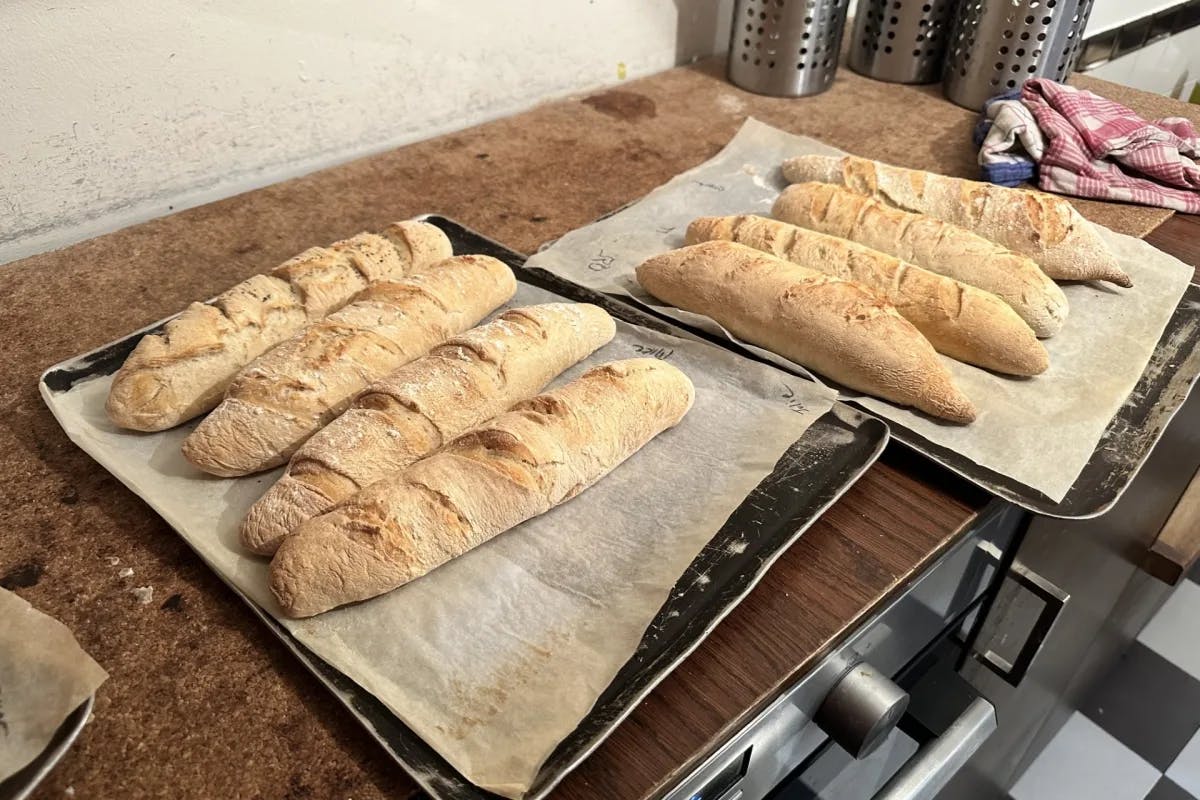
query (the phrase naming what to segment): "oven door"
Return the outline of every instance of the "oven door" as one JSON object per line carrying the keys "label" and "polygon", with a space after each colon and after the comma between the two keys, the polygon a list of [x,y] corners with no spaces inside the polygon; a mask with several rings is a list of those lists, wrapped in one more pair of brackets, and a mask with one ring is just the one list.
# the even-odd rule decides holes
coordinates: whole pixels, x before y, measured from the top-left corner
{"label": "oven door", "polygon": [[962,655],[961,645],[951,636],[900,675],[897,684],[908,693],[909,701],[905,714],[882,742],[867,755],[857,759],[830,737],[767,797],[778,800],[931,800],[955,776],[998,726],[994,707],[959,676],[956,667]]}
{"label": "oven door", "polygon": [[880,794],[889,800],[931,798],[995,727],[995,713],[987,701],[974,695],[956,673],[975,620],[984,616],[1008,566],[995,555],[1009,553],[1027,518],[1019,509],[995,500],[980,516],[974,526],[921,577],[695,769],[661,796],[665,800],[760,800],[767,798],[837,797],[863,800]]}

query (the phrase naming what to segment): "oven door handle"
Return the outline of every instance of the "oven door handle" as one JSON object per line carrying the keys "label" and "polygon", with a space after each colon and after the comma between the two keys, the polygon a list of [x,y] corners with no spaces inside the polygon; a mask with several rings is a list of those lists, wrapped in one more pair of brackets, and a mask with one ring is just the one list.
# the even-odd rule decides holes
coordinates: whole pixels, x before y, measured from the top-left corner
{"label": "oven door handle", "polygon": [[947,784],[996,729],[997,725],[995,710],[991,703],[982,697],[976,697],[944,733],[926,744],[876,793],[873,800],[931,800]]}

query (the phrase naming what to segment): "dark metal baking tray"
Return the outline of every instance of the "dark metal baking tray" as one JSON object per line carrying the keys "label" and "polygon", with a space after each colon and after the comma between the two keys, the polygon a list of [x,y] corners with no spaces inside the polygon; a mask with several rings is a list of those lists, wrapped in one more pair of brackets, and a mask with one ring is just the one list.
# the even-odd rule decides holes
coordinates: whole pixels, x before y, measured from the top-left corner
{"label": "dark metal baking tray", "polygon": [[0,800],[26,800],[58,763],[76,740],[93,711],[95,696],[91,695],[73,711],[68,716],[60,725],[42,752],[24,767],[0,782]]}
{"label": "dark metal baking tray", "polygon": [[[526,798],[541,798],[610,734],[620,721],[742,600],[776,558],[846,491],[881,454],[888,440],[888,427],[878,419],[840,403],[811,426],[780,458],[774,469],[739,506],[685,572],[644,635],[640,645],[577,728],[548,758]],[[341,701],[421,787],[437,798],[468,800],[496,797],[472,785],[374,697],[306,649],[271,617],[243,596],[258,616]],[[442,216],[425,216],[428,221],[445,230],[457,253],[487,253],[511,265],[519,280],[575,301],[595,303],[626,322],[684,338],[697,338],[676,325],[542,271],[523,267],[526,258]],[[79,380],[115,372],[141,337],[162,327],[153,326],[46,372],[41,381],[49,392],[67,391]],[[709,577],[707,585],[694,580],[700,573]]]}
{"label": "dark metal baking tray", "polygon": [[1107,427],[1091,457],[1062,501],[1055,502],[1043,494],[1000,474],[972,462],[956,452],[932,443],[894,420],[889,425],[893,438],[927,456],[1000,497],[1041,515],[1072,519],[1092,518],[1105,513],[1121,496],[1136,475],[1200,376],[1200,285],[1190,284],[1156,345],[1148,365],[1131,393]]}
{"label": "dark metal baking tray", "polygon": [[[1200,285],[1190,284],[1161,336],[1142,376],[1106,429],[1089,460],[1064,498],[1058,503],[1035,489],[980,465],[950,449],[937,445],[893,419],[887,422],[892,438],[965,478],[989,492],[1037,514],[1068,519],[1086,519],[1104,514],[1120,497],[1136,475],[1167,426],[1200,377]],[[729,339],[684,325],[696,336],[752,359],[771,363]],[[668,318],[639,303],[637,307],[663,321]]]}

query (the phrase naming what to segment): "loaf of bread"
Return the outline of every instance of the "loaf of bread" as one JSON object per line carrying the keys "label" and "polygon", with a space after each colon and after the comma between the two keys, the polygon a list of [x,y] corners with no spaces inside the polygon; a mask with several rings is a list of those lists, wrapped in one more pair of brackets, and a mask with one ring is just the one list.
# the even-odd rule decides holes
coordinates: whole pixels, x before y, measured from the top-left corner
{"label": "loaf of bread", "polygon": [[796,183],[786,188],[775,203],[771,215],[785,222],[853,241],[998,296],[1014,309],[1039,337],[1050,337],[1060,330],[1067,317],[1068,303],[1063,291],[1032,259],[1013,252],[966,229],[930,216],[903,211],[838,185],[815,182]]}
{"label": "loaf of bread", "polygon": [[459,434],[541,391],[550,380],[612,339],[616,326],[605,310],[591,304],[553,303],[509,310],[495,320],[450,339],[369,387],[346,412],[314,435],[294,454],[283,477],[252,506],[241,528],[241,541],[249,551],[272,556],[282,539],[303,522],[326,511],[365,486],[409,465]]}
{"label": "loaf of bread", "polygon": [[465,331],[513,296],[516,286],[512,270],[493,257],[469,254],[443,260],[436,268],[401,281],[374,284],[355,301],[259,357],[236,376],[219,406],[184,440],[183,453],[194,465],[211,474],[230,477],[248,474],[285,463],[305,440],[347,408],[354,398],[373,381],[425,353],[451,335]]}
{"label": "loaf of bread", "polygon": [[143,431],[159,431],[175,426],[216,407],[237,371],[274,346],[339,307],[373,282],[400,278],[425,269],[451,255],[450,242],[438,228],[425,222],[407,221],[392,224],[382,235],[364,233],[326,248],[312,247],[269,273],[252,276],[207,303],[193,303],[158,334],[143,336],[114,377],[105,407],[111,420],[121,427]]}
{"label": "loaf of bread", "polygon": [[755,216],[705,217],[693,221],[686,232],[688,244],[717,240],[734,241],[817,271],[862,284],[882,295],[929,340],[936,350],[958,360],[1003,373],[1026,376],[1043,373],[1050,363],[1045,349],[1015,311],[996,296],[855,243],[779,221]]}
{"label": "loaf of bread", "polygon": [[270,566],[270,587],[286,614],[296,617],[310,616],[346,603],[376,597],[419,577],[502,532],[578,495],[664,430],[677,424],[691,407],[695,392],[689,379],[671,364],[651,358],[612,362],[592,369],[574,381],[532,399],[464,434],[431,455],[357,493],[327,513],[309,520],[283,541]]}
{"label": "loaf of bread", "polygon": [[1128,288],[1132,283],[1092,225],[1065,199],[1049,194],[1005,187],[892,166],[852,156],[840,157],[807,155],[786,160],[782,168],[786,179],[795,183],[813,181],[842,184],[859,193],[877,198],[904,210],[926,214],[970,230],[1009,249],[1034,259],[1048,276],[1057,280],[1103,280]]}
{"label": "loaf of bread", "polygon": [[829,276],[733,242],[712,241],[683,248],[650,258],[636,269],[637,280],[649,293],[677,307],[708,316],[744,341],[761,346],[850,387],[960,424],[974,420],[976,412],[970,400],[960,392],[929,342],[884,299],[857,283]]}

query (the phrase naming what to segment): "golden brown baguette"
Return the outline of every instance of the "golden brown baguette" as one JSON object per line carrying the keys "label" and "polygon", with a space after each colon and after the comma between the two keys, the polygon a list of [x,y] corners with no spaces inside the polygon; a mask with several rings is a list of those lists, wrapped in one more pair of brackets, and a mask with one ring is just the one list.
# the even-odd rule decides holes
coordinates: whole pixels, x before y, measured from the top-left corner
{"label": "golden brown baguette", "polygon": [[574,381],[531,399],[454,440],[441,450],[364,489],[329,512],[308,521],[283,541],[270,566],[270,587],[286,614],[296,617],[310,616],[343,604],[378,596],[417,578],[512,527],[574,497],[600,479],[662,431],[678,423],[693,404],[694,390],[690,380],[674,366],[654,359],[630,359],[593,368]]}
{"label": "golden brown baguette", "polygon": [[783,221],[823,233],[848,239],[998,296],[1014,309],[1039,337],[1050,337],[1060,330],[1068,315],[1068,303],[1063,291],[1032,259],[1013,252],[968,230],[933,217],[899,210],[874,199],[834,184],[809,182],[793,184],[785,189],[774,205],[772,215]]}
{"label": "golden brown baguette", "polygon": [[847,386],[954,422],[967,423],[976,417],[972,402],[958,390],[929,342],[885,300],[859,284],[820,273],[733,242],[715,241],[690,246],[650,258],[636,269],[637,280],[651,294],[679,308],[710,317],[738,337],[819,372]]}
{"label": "golden brown baguette", "polygon": [[859,193],[880,199],[901,209],[930,215],[970,230],[1005,247],[1034,259],[1048,276],[1058,280],[1103,280],[1128,288],[1132,283],[1089,221],[1083,218],[1066,199],[1045,193],[1004,187],[898,167],[852,156],[840,157],[807,155],[786,160],[783,166],[784,178],[793,183],[812,181],[842,184]]}
{"label": "golden brown baguette", "polygon": [[1049,366],[1048,354],[1033,332],[1009,306],[994,295],[934,273],[856,243],[775,220],[749,215],[701,218],[692,222],[687,231],[688,244],[717,240],[733,241],[844,280],[856,281],[881,294],[929,340],[936,350],[958,360],[1003,373],[1025,376],[1040,374]]}
{"label": "golden brown baguette", "polygon": [[183,441],[183,453],[194,465],[211,474],[223,476],[245,475],[285,463],[306,439],[347,408],[354,397],[376,379],[422,355],[449,336],[464,331],[514,295],[516,285],[512,270],[496,259],[478,254],[448,258],[432,270],[401,281],[374,284],[352,303],[268,352],[237,374],[220,405]]}
{"label": "golden brown baguette", "polygon": [[393,224],[381,235],[364,233],[327,247],[310,248],[269,273],[252,276],[207,303],[194,303],[166,325],[163,333],[144,336],[114,377],[105,408],[111,420],[121,427],[143,431],[157,431],[176,426],[215,407],[238,370],[275,345],[342,305],[372,282],[399,278],[425,269],[451,255],[449,239],[432,224],[408,220]]}
{"label": "golden brown baguette", "polygon": [[272,556],[282,539],[303,522],[325,512],[356,491],[430,453],[455,436],[539,392],[554,377],[611,340],[615,332],[614,320],[602,309],[591,304],[553,303],[508,310],[495,320],[446,341],[426,355],[398,369],[367,389],[350,409],[314,435],[294,454],[283,477],[252,506],[241,528],[241,541],[249,551]]}

